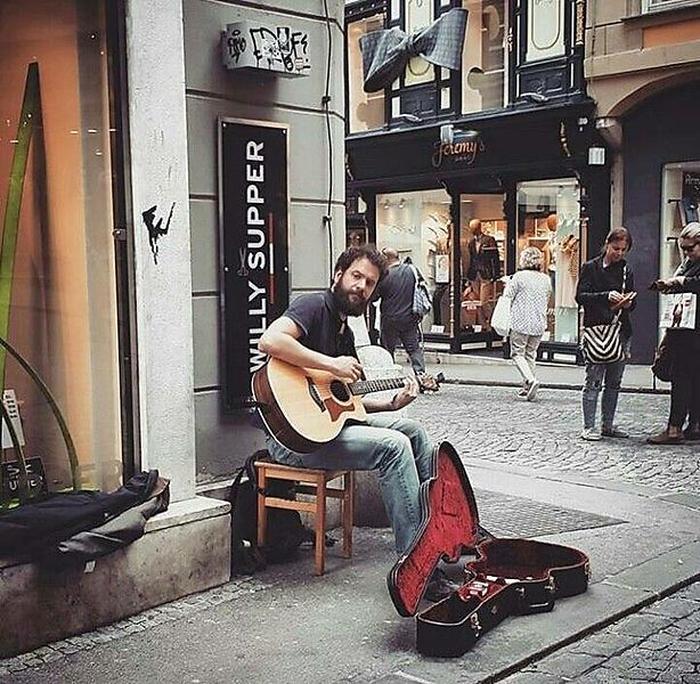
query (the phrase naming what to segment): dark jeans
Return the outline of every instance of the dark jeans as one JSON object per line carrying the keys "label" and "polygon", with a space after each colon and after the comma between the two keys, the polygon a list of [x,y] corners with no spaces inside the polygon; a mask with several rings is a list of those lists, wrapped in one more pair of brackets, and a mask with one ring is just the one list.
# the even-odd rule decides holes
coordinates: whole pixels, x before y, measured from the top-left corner
{"label": "dark jeans", "polygon": [[416,320],[403,321],[381,318],[381,333],[380,340],[381,346],[388,350],[392,357],[399,341],[400,341],[410,358],[413,369],[415,373],[425,373],[425,367],[424,354],[420,344],[420,332]]}
{"label": "dark jeans", "polygon": [[669,419],[669,426],[682,429],[688,416],[692,425],[697,425],[700,420],[700,332],[696,331],[675,330],[668,333],[672,335],[672,348],[677,370],[672,381],[671,402],[671,407]]}

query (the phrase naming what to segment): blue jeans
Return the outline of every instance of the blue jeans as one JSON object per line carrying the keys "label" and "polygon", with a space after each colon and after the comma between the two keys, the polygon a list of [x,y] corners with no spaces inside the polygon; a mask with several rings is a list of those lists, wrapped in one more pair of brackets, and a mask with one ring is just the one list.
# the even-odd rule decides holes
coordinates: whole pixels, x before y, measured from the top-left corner
{"label": "blue jeans", "polygon": [[433,446],[423,428],[413,420],[387,415],[370,415],[366,423],[347,425],[336,438],[316,451],[308,454],[301,454],[289,451],[270,438],[266,441],[268,450],[275,461],[292,466],[324,469],[377,470],[382,498],[394,533],[396,549],[400,556],[408,549],[418,529],[422,515],[419,496],[420,484],[429,479],[432,473],[432,460]]}
{"label": "blue jeans", "polygon": [[617,362],[605,364],[593,363],[587,363],[585,370],[585,382],[582,393],[582,403],[584,428],[595,428],[598,396],[603,387],[603,394],[601,404],[603,428],[612,428],[618,401],[618,397],[625,366],[626,359]]}

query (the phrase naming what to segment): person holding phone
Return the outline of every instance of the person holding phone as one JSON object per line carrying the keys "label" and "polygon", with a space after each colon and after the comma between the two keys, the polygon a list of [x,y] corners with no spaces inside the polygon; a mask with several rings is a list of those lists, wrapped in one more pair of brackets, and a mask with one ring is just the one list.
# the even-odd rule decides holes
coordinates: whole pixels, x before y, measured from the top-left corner
{"label": "person holding phone", "polygon": [[[575,300],[584,310],[583,326],[590,326],[610,324],[621,309],[621,334],[626,356],[622,360],[610,363],[600,363],[586,362],[585,379],[582,395],[583,428],[581,438],[588,441],[599,441],[601,437],[624,438],[630,436],[614,424],[619,392],[626,362],[629,352],[632,330],[630,311],[634,308],[636,295],[633,272],[625,258],[632,246],[632,234],[624,227],[618,227],[611,230],[607,236],[600,256],[582,264]],[[598,399],[602,389],[602,424],[600,433],[595,430]]]}
{"label": "person holding phone", "polygon": [[[690,322],[694,327],[681,328],[682,308],[674,310],[672,324],[667,330],[666,338],[674,364],[674,372],[672,378],[670,412],[666,428],[658,434],[648,438],[646,442],[656,445],[669,445],[678,444],[688,441],[700,441],[700,317],[697,300],[700,290],[700,222],[691,222],[684,227],[678,239],[678,245],[683,255],[683,260],[673,277],[653,283],[651,288],[664,294],[689,293],[695,295],[695,320]],[[683,429],[687,417],[688,425]]]}

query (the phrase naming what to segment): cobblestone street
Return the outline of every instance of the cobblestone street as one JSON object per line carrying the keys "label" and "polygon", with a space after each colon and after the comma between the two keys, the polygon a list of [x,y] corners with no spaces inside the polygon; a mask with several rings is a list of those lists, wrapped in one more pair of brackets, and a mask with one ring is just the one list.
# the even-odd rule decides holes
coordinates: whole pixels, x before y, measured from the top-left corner
{"label": "cobblestone street", "polygon": [[436,439],[446,439],[453,443],[465,460],[470,458],[488,460],[501,464],[546,470],[570,471],[675,492],[695,493],[700,489],[699,443],[662,447],[645,444],[646,437],[657,432],[664,426],[668,413],[669,397],[664,395],[621,393],[617,416],[617,423],[632,435],[629,439],[606,440],[587,442],[580,440],[581,422],[580,393],[572,390],[542,390],[536,402],[517,401],[514,388],[449,385],[445,384],[437,394],[420,396],[410,409],[410,415],[420,421]]}
{"label": "cobblestone street", "polygon": [[587,638],[559,651],[515,675],[503,680],[507,684],[558,684],[571,681],[589,684],[615,684],[632,681],[643,682],[660,682],[672,684],[697,684],[700,680],[700,584],[696,583]]}

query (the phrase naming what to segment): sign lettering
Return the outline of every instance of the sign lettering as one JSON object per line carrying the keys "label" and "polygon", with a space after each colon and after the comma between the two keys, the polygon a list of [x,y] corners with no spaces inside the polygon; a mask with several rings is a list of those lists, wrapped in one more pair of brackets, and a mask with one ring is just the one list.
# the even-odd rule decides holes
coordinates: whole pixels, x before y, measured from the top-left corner
{"label": "sign lettering", "polygon": [[223,268],[223,365],[225,376],[223,380],[224,406],[231,410],[251,405],[250,381],[252,374],[264,364],[266,357],[256,346],[269,323],[284,311],[288,303],[287,258],[287,129],[282,127],[265,126],[223,120],[221,124],[221,197]]}

